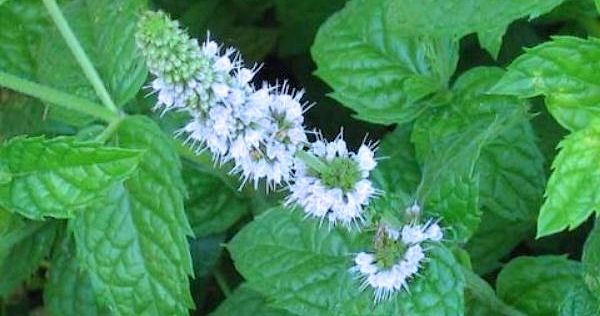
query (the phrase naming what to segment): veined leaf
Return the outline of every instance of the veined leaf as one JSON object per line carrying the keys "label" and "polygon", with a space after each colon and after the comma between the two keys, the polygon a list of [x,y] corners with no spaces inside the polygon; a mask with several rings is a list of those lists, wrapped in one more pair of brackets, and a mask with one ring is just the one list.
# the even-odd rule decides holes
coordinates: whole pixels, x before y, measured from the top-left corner
{"label": "veined leaf", "polygon": [[537,257],[518,257],[505,266],[498,276],[496,286],[498,296],[507,303],[532,316],[538,316],[558,315],[558,310],[566,292],[586,285],[583,284],[581,264],[561,256],[552,256],[548,255]]}
{"label": "veined leaf", "polygon": [[558,316],[597,316],[600,312],[600,306],[597,299],[591,294],[587,288],[583,287],[577,287],[566,294],[564,299],[560,305]]}
{"label": "veined leaf", "polygon": [[473,269],[478,274],[483,275],[493,271],[501,266],[501,259],[505,257],[523,240],[530,234],[533,235],[535,223],[531,221],[515,220],[510,220],[500,216],[484,207],[480,225],[477,230],[465,246],[471,257]]}
{"label": "veined leaf", "polygon": [[107,309],[99,304],[96,299],[89,276],[85,271],[81,270],[76,256],[75,245],[70,238],[64,240],[57,249],[57,253],[53,256],[50,267],[48,281],[44,289],[44,300],[49,311],[52,315],[75,316],[85,316],[112,315]]}
{"label": "veined leaf", "polygon": [[412,132],[412,139],[415,144],[417,157],[422,166],[422,180],[416,194],[429,211],[441,217],[444,224],[452,228],[455,234],[454,238],[465,241],[473,234],[479,223],[479,192],[480,176],[476,167],[481,153],[487,144],[526,118],[527,105],[511,97],[486,95],[487,88],[495,82],[493,77],[498,78],[498,68],[474,68],[457,80],[449,100],[443,102],[417,119]]}
{"label": "veined leaf", "polygon": [[526,316],[524,314],[501,301],[496,295],[494,291],[487,282],[471,271],[464,269],[466,283],[465,294],[465,301],[466,308],[465,315],[472,316],[487,316],[491,315],[506,316]]}
{"label": "veined leaf", "polygon": [[419,166],[416,160],[414,146],[410,141],[410,128],[406,126],[399,126],[391,133],[385,135],[377,149],[376,155],[380,158],[378,162],[377,168],[373,170],[371,178],[377,183],[378,188],[390,193],[398,193],[398,191],[408,193],[415,189],[420,180],[420,171]]}
{"label": "veined leaf", "polygon": [[36,0],[22,0],[18,1],[11,1],[4,4],[0,10],[0,46],[0,69],[19,76],[30,79],[35,78],[36,74],[37,59],[36,52],[41,37],[50,25],[47,17],[47,13],[41,2]]}
{"label": "veined leaf", "polygon": [[268,305],[268,300],[259,293],[242,284],[232,295],[222,302],[215,312],[211,313],[210,316],[228,316],[232,315],[241,316],[254,316],[258,315],[263,316],[290,316],[294,315],[284,310],[273,308]]}
{"label": "veined leaf", "polygon": [[417,36],[390,28],[390,23],[385,14],[391,7],[392,0],[354,0],[347,3],[346,7],[331,17],[323,24],[316,37],[312,50],[312,55],[318,66],[316,74],[331,86],[334,90],[331,96],[356,112],[359,119],[381,124],[387,124],[409,122],[425,109],[425,105],[417,102],[445,87],[456,66],[458,55],[458,44],[453,39],[424,36]]}
{"label": "veined leaf", "polygon": [[600,227],[597,222],[596,225],[590,233],[585,243],[581,260],[583,265],[584,273],[584,279],[589,289],[596,299],[600,299]]}
{"label": "veined leaf", "polygon": [[186,211],[192,228],[196,237],[200,237],[216,233],[223,232],[236,222],[249,211],[248,202],[241,197],[240,193],[225,184],[222,179],[210,174],[194,170],[190,168],[185,168],[185,180],[189,195],[186,201]]}
{"label": "veined leaf", "polygon": [[514,0],[490,0],[483,2],[476,0],[455,0],[451,1],[439,0],[392,0],[386,17],[391,23],[391,30],[399,29],[409,34],[417,34],[429,36],[451,36],[457,39],[471,33],[477,33],[481,46],[487,50],[494,58],[498,55],[502,42],[502,38],[509,24],[514,20],[526,17],[530,19],[537,17],[551,10],[565,0],[530,0],[526,1]]}
{"label": "veined leaf", "polygon": [[95,291],[108,306],[117,313],[123,315],[151,314],[156,315],[188,315],[188,309],[193,305],[189,290],[188,277],[192,272],[192,264],[186,237],[191,235],[191,229],[187,221],[183,206],[185,190],[180,173],[180,163],[168,137],[148,118],[134,116],[125,119],[117,132],[116,141],[120,147],[146,151],[137,170],[127,181],[112,186],[106,200],[91,207],[74,220],[74,229],[81,266],[89,273]]}
{"label": "veined leaf", "polygon": [[409,283],[410,293],[403,292],[389,300],[373,305],[373,291],[369,289],[360,291],[360,281],[347,270],[352,266],[352,254],[366,249],[371,236],[350,233],[342,229],[329,229],[314,221],[306,220],[298,210],[291,211],[284,208],[275,208],[262,214],[238,233],[228,247],[238,269],[246,279],[249,287],[265,295],[273,307],[283,308],[293,313],[303,315],[378,315],[463,315],[463,293],[464,279],[459,265],[447,249],[439,245],[432,245],[427,252],[428,261],[418,276]]}
{"label": "veined leaf", "polygon": [[592,120],[600,116],[600,74],[600,64],[589,61],[600,59],[600,40],[593,38],[585,39],[563,36],[565,37],[556,37],[551,41],[527,50],[525,54],[518,58],[508,67],[508,71],[502,79],[492,90],[493,93],[513,95],[524,97],[532,97],[544,94],[547,107],[556,120],[566,128],[572,131],[582,129]]}
{"label": "veined leaf", "polygon": [[0,163],[5,165],[11,180],[0,184],[0,205],[9,210],[30,218],[39,219],[45,217],[70,218],[94,201],[102,197],[104,193],[111,185],[126,178],[135,170],[140,156],[139,151],[104,147],[99,144],[87,142],[77,142],[74,138],[62,137],[47,139],[40,137],[29,138],[17,137],[0,147]]}
{"label": "veined leaf", "polygon": [[545,195],[546,199],[540,211],[538,222],[538,237],[549,235],[568,228],[572,229],[578,226],[590,216],[595,210],[599,210],[600,204],[600,195],[597,189],[600,184],[600,169],[597,164],[600,158],[600,125],[591,123],[589,126],[566,137],[558,146],[562,149],[552,164],[553,172],[547,184]]}

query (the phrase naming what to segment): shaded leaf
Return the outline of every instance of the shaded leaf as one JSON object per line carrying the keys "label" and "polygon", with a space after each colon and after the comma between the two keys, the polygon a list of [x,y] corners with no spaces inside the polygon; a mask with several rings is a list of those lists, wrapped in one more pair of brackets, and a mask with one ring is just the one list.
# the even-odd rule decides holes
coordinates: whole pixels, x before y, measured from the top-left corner
{"label": "shaded leaf", "polygon": [[184,178],[189,194],[185,209],[189,219],[192,228],[196,237],[200,237],[225,231],[249,211],[248,203],[237,190],[228,186],[223,180],[212,174],[194,170],[190,168],[185,169],[186,178]]}
{"label": "shaded leaf", "polygon": [[49,311],[52,315],[75,316],[83,316],[112,315],[105,307],[100,306],[96,299],[89,276],[86,272],[81,270],[76,256],[75,245],[71,240],[66,240],[61,243],[53,257],[51,263],[48,280],[44,289],[44,300]]}
{"label": "shaded leaf", "polygon": [[[6,297],[13,290],[33,274],[38,268],[42,261],[50,251],[55,238],[58,226],[56,222],[51,222],[38,226],[33,226],[36,230],[30,230],[26,227],[21,228],[27,235],[22,237],[19,241],[13,244],[12,248],[6,252],[6,255],[2,258],[0,250],[0,275],[3,275],[0,279],[0,297]],[[0,240],[3,243],[11,242],[8,235],[2,234]],[[13,232],[19,235],[20,232]]]}
{"label": "shaded leaf", "polygon": [[487,50],[495,58],[498,54],[502,42],[502,38],[508,26],[512,21],[526,17],[530,19],[537,17],[551,10],[565,0],[534,0],[522,1],[490,0],[483,2],[476,0],[456,0],[452,1],[438,0],[395,0],[390,2],[390,7],[387,13],[387,18],[392,22],[392,30],[401,29],[410,34],[419,34],[429,36],[451,36],[458,39],[470,33],[477,33],[481,46]]}
{"label": "shaded leaf", "polygon": [[558,315],[559,307],[566,293],[578,287],[584,286],[582,276],[581,263],[569,260],[562,256],[552,256],[548,255],[536,257],[518,257],[505,266],[498,276],[496,286],[498,296],[507,303],[532,316],[541,316]]}
{"label": "shaded leaf", "polygon": [[217,310],[210,314],[212,316],[227,316],[231,315],[242,316],[253,316],[257,315],[266,316],[290,316],[294,315],[284,310],[272,308],[268,305],[268,301],[259,293],[242,284],[233,294],[221,303]]}

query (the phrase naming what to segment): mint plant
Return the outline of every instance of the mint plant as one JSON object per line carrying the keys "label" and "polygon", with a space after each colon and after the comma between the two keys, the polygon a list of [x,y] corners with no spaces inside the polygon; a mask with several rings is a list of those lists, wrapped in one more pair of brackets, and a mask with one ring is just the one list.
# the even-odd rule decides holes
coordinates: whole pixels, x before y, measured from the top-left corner
{"label": "mint plant", "polygon": [[413,0],[284,1],[280,0],[172,1],[0,0],[0,316],[9,315],[494,315],[596,315],[600,313],[600,231],[596,222],[600,130],[598,80],[600,45],[599,1],[588,0],[469,1]]}

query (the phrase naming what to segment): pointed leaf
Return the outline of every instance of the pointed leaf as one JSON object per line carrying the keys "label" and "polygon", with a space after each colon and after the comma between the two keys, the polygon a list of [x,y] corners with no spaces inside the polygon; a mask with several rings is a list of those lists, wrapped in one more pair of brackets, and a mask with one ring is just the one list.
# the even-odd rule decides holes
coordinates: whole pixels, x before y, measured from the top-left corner
{"label": "pointed leaf", "polygon": [[95,291],[115,313],[126,315],[154,314],[159,315],[188,315],[188,310],[193,305],[189,290],[188,277],[192,272],[192,265],[186,237],[192,233],[186,218],[183,206],[184,188],[180,173],[180,163],[169,138],[150,119],[143,117],[129,117],[121,124],[115,139],[122,148],[145,150],[138,170],[126,182],[112,186],[105,201],[91,207],[74,220],[74,229],[81,266],[89,273]]}
{"label": "pointed leaf", "polygon": [[594,212],[600,209],[600,195],[597,189],[600,184],[600,170],[596,164],[600,159],[600,125],[591,123],[587,128],[573,133],[564,139],[558,146],[562,149],[552,164],[553,172],[547,184],[545,195],[546,199],[540,211],[538,222],[538,237],[549,235],[563,230],[567,228],[572,229],[578,226]]}
{"label": "pointed leaf", "polygon": [[39,219],[45,217],[68,218],[73,216],[94,201],[102,197],[104,192],[113,184],[126,178],[136,169],[139,159],[139,151],[104,147],[99,144],[87,142],[77,142],[74,138],[66,137],[60,137],[52,139],[45,139],[41,137],[29,138],[19,137],[11,140],[0,148],[0,162],[4,163],[11,177],[11,181],[0,186],[0,205],[9,210],[30,218]]}
{"label": "pointed leaf", "polygon": [[600,59],[600,39],[591,38],[585,39],[563,36],[565,37],[554,37],[552,41],[547,42],[528,50],[510,65],[506,74],[498,84],[491,90],[495,93],[529,97],[541,95],[545,96],[546,105],[551,113],[558,122],[566,128],[572,131],[583,128],[592,120],[600,116],[600,64],[589,61]]}

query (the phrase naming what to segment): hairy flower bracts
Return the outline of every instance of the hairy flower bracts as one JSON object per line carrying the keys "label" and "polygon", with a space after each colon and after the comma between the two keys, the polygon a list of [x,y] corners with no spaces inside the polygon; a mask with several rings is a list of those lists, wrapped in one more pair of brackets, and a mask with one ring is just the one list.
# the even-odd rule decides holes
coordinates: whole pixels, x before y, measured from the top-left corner
{"label": "hairy flower bracts", "polygon": [[397,230],[385,225],[380,226],[374,240],[374,253],[361,252],[356,255],[354,259],[355,266],[350,270],[355,273],[362,279],[361,289],[370,287],[374,289],[374,302],[376,303],[389,298],[396,293],[405,290],[409,290],[408,282],[416,275],[426,259],[426,242],[439,242],[443,237],[442,230],[437,223],[430,221],[423,224],[415,222],[405,225]]}
{"label": "hairy flower bracts", "polygon": [[370,173],[376,166],[373,148],[365,144],[361,145],[357,153],[349,152],[341,134],[332,142],[327,142],[319,139],[312,144],[307,152],[300,152],[296,161],[296,169],[293,182],[289,187],[290,193],[286,201],[288,205],[294,203],[300,205],[308,216],[326,220],[332,225],[340,223],[348,227],[352,224],[363,220],[363,211],[373,196],[379,194],[368,178]]}
{"label": "hairy flower bracts", "polygon": [[164,12],[150,12],[144,14],[139,21],[136,41],[145,57],[150,72],[156,77],[152,82],[152,87],[158,94],[157,108],[165,112],[175,108],[182,109],[199,109],[206,112],[213,105],[218,103],[229,97],[230,90],[240,87],[239,82],[246,83],[252,79],[252,71],[243,68],[234,49],[227,49],[223,53],[216,43],[208,39],[201,46],[195,39],[191,39],[179,26],[179,22],[171,20]]}
{"label": "hairy flower bracts", "polygon": [[233,141],[229,152],[235,163],[234,171],[241,175],[243,182],[249,181],[253,182],[255,187],[261,178],[265,178],[268,186],[273,186],[281,183],[290,181],[294,164],[294,156],[297,151],[303,148],[307,141],[305,130],[303,126],[304,120],[303,116],[305,105],[300,102],[303,92],[290,91],[285,83],[280,87],[264,87],[253,94],[243,108],[240,117],[244,127]]}
{"label": "hairy flower bracts", "polygon": [[159,96],[155,109],[164,112],[174,109],[188,112],[191,120],[177,132],[197,152],[208,149],[218,163],[234,161],[233,172],[241,175],[243,183],[252,182],[255,186],[264,178],[268,189],[291,180],[294,153],[306,145],[303,113],[304,105],[300,100],[303,93],[290,90],[285,83],[280,86],[266,86],[256,89],[251,82],[257,70],[245,68],[239,55],[232,47],[224,51],[214,42],[207,39],[202,45],[191,39],[180,29],[178,23],[161,12],[149,12],[140,19],[137,42],[145,57],[150,70],[156,78],[152,83],[152,87]]}

